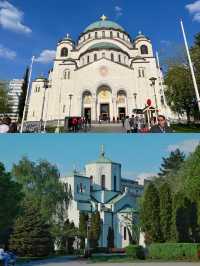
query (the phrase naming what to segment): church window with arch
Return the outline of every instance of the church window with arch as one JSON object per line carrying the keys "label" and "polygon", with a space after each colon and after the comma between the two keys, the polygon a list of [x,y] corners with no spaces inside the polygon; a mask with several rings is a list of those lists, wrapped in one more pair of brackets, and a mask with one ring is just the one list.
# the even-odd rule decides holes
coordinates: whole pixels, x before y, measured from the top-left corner
{"label": "church window with arch", "polygon": [[70,70],[65,70],[64,73],[64,80],[68,80],[67,79],[69,80],[71,76]]}
{"label": "church window with arch", "polygon": [[102,32],[102,37],[105,38],[105,31]]}
{"label": "church window with arch", "polygon": [[121,55],[118,55],[118,58],[120,64],[121,62]]}
{"label": "church window with arch", "polygon": [[110,35],[111,40],[113,37],[113,32],[111,30]]}
{"label": "church window with arch", "polygon": [[105,175],[102,175],[101,178],[101,189],[104,190],[105,190]]}
{"label": "church window with arch", "polygon": [[94,54],[94,61],[97,61],[97,54]]}
{"label": "church window with arch", "polygon": [[146,54],[147,56],[148,52],[148,47],[146,45],[142,45],[140,49],[141,50],[141,54],[144,55]]}
{"label": "church window with arch", "polygon": [[68,55],[68,49],[65,47],[61,49],[61,57],[67,57]]}
{"label": "church window with arch", "polygon": [[95,37],[97,40],[98,36],[98,32],[95,32]]}
{"label": "church window with arch", "polygon": [[120,38],[120,34],[121,33],[117,32],[117,37]]}
{"label": "church window with arch", "polygon": [[114,61],[114,55],[115,54],[111,53],[111,61]]}
{"label": "church window with arch", "polygon": [[87,61],[88,65],[90,62],[90,58],[91,57],[87,56]]}
{"label": "church window with arch", "polygon": [[127,229],[128,228],[124,227],[124,239],[126,242],[127,238]]}

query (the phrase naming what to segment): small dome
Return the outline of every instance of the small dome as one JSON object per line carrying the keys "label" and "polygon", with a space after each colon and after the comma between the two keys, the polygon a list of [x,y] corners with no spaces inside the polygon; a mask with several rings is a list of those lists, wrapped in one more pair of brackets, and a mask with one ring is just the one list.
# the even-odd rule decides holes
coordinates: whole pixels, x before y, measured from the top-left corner
{"label": "small dome", "polygon": [[118,24],[115,22],[108,20],[107,19],[104,15],[101,18],[101,20],[93,23],[88,26],[84,31],[85,34],[87,31],[91,31],[93,30],[105,28],[106,29],[113,29],[123,31],[125,31],[123,27],[122,27]]}

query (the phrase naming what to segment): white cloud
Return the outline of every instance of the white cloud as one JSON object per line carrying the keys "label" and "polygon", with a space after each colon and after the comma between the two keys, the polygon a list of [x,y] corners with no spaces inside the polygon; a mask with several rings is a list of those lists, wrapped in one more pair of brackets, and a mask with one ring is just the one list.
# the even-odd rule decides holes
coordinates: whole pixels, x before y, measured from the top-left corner
{"label": "white cloud", "polygon": [[186,9],[190,12],[189,13],[193,15],[193,20],[199,22],[200,22],[200,0],[196,0],[196,1],[190,4],[186,5]]}
{"label": "white cloud", "polygon": [[186,140],[181,142],[177,144],[173,144],[168,146],[167,151],[171,152],[177,150],[175,149],[179,149],[183,152],[187,154],[195,151],[195,150],[200,143],[200,140],[194,139],[190,139],[192,140]]}
{"label": "white cloud", "polygon": [[118,18],[122,16],[123,14],[123,9],[121,7],[117,6],[115,6],[115,11],[117,19]]}
{"label": "white cloud", "polygon": [[46,64],[50,63],[54,60],[56,55],[56,51],[52,50],[46,50],[42,51],[39,57],[35,59],[35,61],[41,63]]}
{"label": "white cloud", "polygon": [[157,173],[149,172],[144,173],[146,172],[142,173],[140,173],[137,177],[136,179],[139,183],[140,185],[144,185],[144,181],[147,180],[151,180],[152,178],[157,176]]}
{"label": "white cloud", "polygon": [[12,60],[16,58],[16,52],[9,49],[0,44],[0,58],[4,58],[7,59]]}
{"label": "white cloud", "polygon": [[23,33],[27,34],[32,32],[32,31],[29,27],[25,26],[22,22],[23,21],[24,13],[20,10],[7,1],[4,1],[0,0],[0,26],[2,26],[2,28],[6,29],[19,33]]}

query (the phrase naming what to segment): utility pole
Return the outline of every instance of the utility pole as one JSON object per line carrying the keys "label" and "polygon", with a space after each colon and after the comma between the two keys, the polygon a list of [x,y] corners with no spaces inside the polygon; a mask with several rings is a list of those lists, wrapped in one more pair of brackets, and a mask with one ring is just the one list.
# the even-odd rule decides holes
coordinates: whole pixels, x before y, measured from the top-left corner
{"label": "utility pole", "polygon": [[192,76],[195,92],[197,100],[199,111],[200,113],[200,97],[197,83],[196,79],[193,65],[191,57],[189,48],[187,40],[185,31],[182,19],[181,18],[180,24],[181,22],[181,27],[182,31],[185,44],[187,54],[189,62],[189,64]]}

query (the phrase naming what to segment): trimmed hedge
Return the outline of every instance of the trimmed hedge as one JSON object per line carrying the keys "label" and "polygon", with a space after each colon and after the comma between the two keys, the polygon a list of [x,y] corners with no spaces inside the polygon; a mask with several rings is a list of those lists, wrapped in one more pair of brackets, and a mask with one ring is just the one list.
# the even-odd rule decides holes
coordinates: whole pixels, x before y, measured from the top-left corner
{"label": "trimmed hedge", "polygon": [[142,246],[134,245],[129,245],[129,246],[125,248],[126,252],[126,255],[132,258],[137,259],[145,259],[145,254],[144,250]]}
{"label": "trimmed hedge", "polygon": [[161,244],[151,244],[149,248],[149,257],[152,259],[156,259],[175,260],[173,259],[180,260],[178,259],[182,260],[185,259],[200,260],[200,244],[186,243],[163,243]]}

